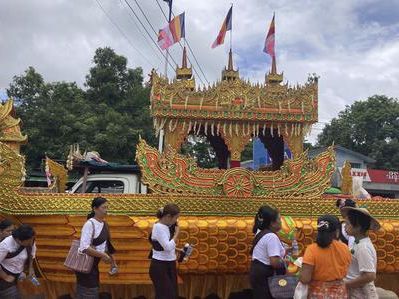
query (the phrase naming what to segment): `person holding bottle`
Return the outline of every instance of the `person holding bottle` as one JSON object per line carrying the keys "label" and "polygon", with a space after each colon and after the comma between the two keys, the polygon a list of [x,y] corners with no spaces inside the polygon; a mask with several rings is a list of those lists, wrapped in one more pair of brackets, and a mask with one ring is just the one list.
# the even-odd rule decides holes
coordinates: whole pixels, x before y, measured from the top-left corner
{"label": "person holding bottle", "polygon": [[87,220],[82,229],[80,243],[79,251],[95,258],[91,271],[88,273],[75,272],[77,283],[77,287],[76,291],[77,295],[76,299],[98,299],[100,282],[99,278],[99,263],[102,259],[103,262],[111,264],[111,268],[116,268],[115,262],[112,256],[116,251],[112,245],[109,228],[105,220],[108,208],[107,199],[101,197],[97,197],[93,199],[91,206],[92,210],[88,215]]}
{"label": "person holding bottle", "polygon": [[172,203],[166,205],[158,211],[156,216],[159,220],[154,225],[149,239],[152,245],[151,255],[151,261],[149,273],[155,289],[155,299],[174,299],[178,298],[177,272],[176,265],[176,247],[180,229],[177,223],[180,213],[180,208],[176,205]]}

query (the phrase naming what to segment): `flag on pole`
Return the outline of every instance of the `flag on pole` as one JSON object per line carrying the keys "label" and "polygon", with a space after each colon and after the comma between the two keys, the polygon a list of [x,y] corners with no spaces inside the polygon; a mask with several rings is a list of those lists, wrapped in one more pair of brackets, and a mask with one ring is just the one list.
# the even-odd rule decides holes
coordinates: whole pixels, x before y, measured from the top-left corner
{"label": "flag on pole", "polygon": [[263,51],[271,56],[272,58],[275,57],[275,15],[273,15],[273,18],[270,25],[268,33],[266,38],[264,47]]}
{"label": "flag on pole", "polygon": [[183,13],[173,18],[169,24],[164,28],[159,31],[158,38],[158,44],[163,50],[168,48],[181,40],[181,38],[185,37],[185,13]]}
{"label": "flag on pole", "polygon": [[231,7],[228,12],[217,37],[215,41],[213,43],[211,47],[214,48],[224,43],[224,39],[227,31],[231,30],[232,28],[232,7]]}
{"label": "flag on pole", "polygon": [[168,21],[172,20],[171,19],[172,5],[172,0],[163,0],[168,3],[169,9],[169,17]]}

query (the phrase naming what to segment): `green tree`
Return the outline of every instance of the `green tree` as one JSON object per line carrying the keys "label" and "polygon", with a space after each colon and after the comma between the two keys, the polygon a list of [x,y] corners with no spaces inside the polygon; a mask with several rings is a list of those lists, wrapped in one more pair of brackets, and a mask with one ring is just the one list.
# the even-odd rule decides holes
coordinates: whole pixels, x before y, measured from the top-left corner
{"label": "green tree", "polygon": [[93,59],[94,64],[86,78],[87,98],[96,114],[92,133],[92,146],[99,151],[104,159],[124,163],[128,162],[132,163],[134,160],[135,149],[140,135],[148,142],[153,145],[155,144],[155,138],[152,127],[152,121],[149,111],[149,87],[144,85],[143,72],[141,68],[131,69],[127,67],[127,60],[125,57],[118,55],[110,48],[98,48]]}
{"label": "green tree", "polygon": [[132,69],[128,68],[126,58],[118,55],[110,48],[99,48],[96,52],[93,60],[94,64],[86,78],[86,90],[81,89],[74,83],[60,82],[46,83],[41,75],[30,66],[23,75],[15,76],[7,92],[9,96],[16,98],[17,114],[23,121],[23,132],[28,135],[29,144],[22,150],[27,157],[28,168],[38,167],[45,153],[52,158],[65,159],[70,144],[79,143],[82,150],[97,150],[104,159],[114,162],[130,163],[134,161],[136,144],[140,135],[151,144],[155,144],[155,138],[152,127],[152,120],[149,113],[149,87],[144,85],[142,69],[138,68]]}
{"label": "green tree", "polygon": [[200,136],[190,136],[186,139],[188,140],[182,145],[181,152],[185,155],[190,156],[196,160],[199,167],[206,168],[218,168],[218,163],[215,152],[206,137]]}
{"label": "green tree", "polygon": [[342,146],[370,157],[376,160],[375,167],[381,169],[399,170],[399,104],[398,99],[391,98],[381,95],[376,95],[368,98],[366,101],[357,101],[340,112],[337,118],[332,119],[331,123],[325,126],[322,132],[318,137],[318,145],[325,146],[331,145],[333,142]]}

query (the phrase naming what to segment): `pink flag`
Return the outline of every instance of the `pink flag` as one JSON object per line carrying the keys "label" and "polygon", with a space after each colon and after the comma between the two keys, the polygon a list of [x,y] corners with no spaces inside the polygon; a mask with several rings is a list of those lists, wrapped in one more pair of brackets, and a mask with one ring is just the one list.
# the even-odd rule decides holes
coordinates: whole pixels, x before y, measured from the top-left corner
{"label": "pink flag", "polygon": [[273,18],[270,25],[268,33],[266,38],[264,47],[263,51],[268,54],[272,57],[275,57],[275,17],[273,14]]}
{"label": "pink flag", "polygon": [[185,14],[183,11],[183,13],[179,15],[172,19],[170,23],[164,28],[160,30],[159,29],[158,40],[158,44],[161,49],[164,50],[168,48],[181,40],[181,38],[185,37]]}

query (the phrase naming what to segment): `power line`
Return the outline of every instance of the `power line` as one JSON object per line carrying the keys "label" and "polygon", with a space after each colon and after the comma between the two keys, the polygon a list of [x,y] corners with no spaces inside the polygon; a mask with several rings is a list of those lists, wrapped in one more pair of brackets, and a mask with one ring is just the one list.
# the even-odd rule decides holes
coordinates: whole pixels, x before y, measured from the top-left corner
{"label": "power line", "polygon": [[[130,10],[134,15],[141,25],[147,34],[150,38],[151,40],[155,45],[158,50],[165,59],[166,59],[166,57],[162,51],[159,47],[157,43],[153,38],[143,23],[134,10],[128,2],[127,0],[124,0],[125,2],[128,6]],[[173,69],[174,67],[169,61],[168,63]]]}
{"label": "power line", "polygon": [[122,30],[119,25],[115,22],[113,20],[109,14],[106,11],[102,5],[99,1],[100,0],[95,0],[99,7],[103,12],[108,19],[116,28],[120,33],[127,41],[134,50],[141,56],[152,66],[154,66],[154,65],[140,50],[136,47]]}
{"label": "power line", "polygon": [[[148,41],[148,39],[135,19],[136,18],[132,18],[124,9],[125,14],[127,15],[130,22],[136,27],[138,31],[142,36],[144,40],[155,55],[160,60],[158,61],[162,62],[162,57],[160,57],[159,53],[154,49],[154,45]],[[123,6],[123,1],[121,0],[120,1],[120,2]]]}
{"label": "power line", "polygon": [[[191,47],[189,42],[185,36],[185,40],[189,49],[189,50],[195,61],[201,73],[205,80],[208,84],[209,86],[209,82],[207,79],[203,71],[201,66],[198,61]],[[168,17],[166,15],[159,2],[159,0],[156,0],[157,3],[159,8],[167,21],[168,21]],[[201,81],[202,81],[195,69],[194,67],[194,70]],[[193,64],[188,56],[188,59],[191,65],[193,65]],[[181,44],[181,42],[179,42],[180,47],[183,49],[183,47]],[[172,10],[173,17],[175,15]]]}

